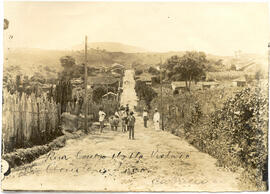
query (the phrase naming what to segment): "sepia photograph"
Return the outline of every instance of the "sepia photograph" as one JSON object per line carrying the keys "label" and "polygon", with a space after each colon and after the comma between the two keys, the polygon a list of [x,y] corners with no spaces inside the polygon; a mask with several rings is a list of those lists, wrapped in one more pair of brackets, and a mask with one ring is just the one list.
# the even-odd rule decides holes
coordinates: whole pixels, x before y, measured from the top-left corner
{"label": "sepia photograph", "polygon": [[3,40],[1,44],[3,77],[2,86],[1,191],[89,192],[223,192],[268,191],[268,109],[269,105],[268,88],[268,62],[270,58],[269,5],[267,1],[216,2],[180,1],[144,1],[125,2],[103,1],[3,1],[3,8]]}

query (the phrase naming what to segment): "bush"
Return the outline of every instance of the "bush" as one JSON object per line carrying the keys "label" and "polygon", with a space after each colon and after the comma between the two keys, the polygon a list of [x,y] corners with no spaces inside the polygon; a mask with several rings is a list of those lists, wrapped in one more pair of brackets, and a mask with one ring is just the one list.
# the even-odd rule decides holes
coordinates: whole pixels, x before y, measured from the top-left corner
{"label": "bush", "polygon": [[150,108],[150,104],[153,99],[157,96],[157,93],[150,87],[143,82],[139,80],[137,81],[136,82],[135,86],[135,90],[137,94],[137,95],[139,98],[139,100],[145,100],[146,105]]}
{"label": "bush", "polygon": [[263,172],[265,167],[264,166],[267,162],[267,144],[268,104],[267,95],[262,92],[260,88],[246,88],[239,92],[232,98],[230,98],[224,103],[223,108],[217,110],[210,115],[209,119],[204,122],[202,127],[195,127],[198,126],[202,126],[202,121],[195,123],[195,126],[187,129],[189,136],[193,137],[192,143],[201,150],[208,153],[218,159],[219,164],[222,166],[226,166],[234,171],[239,167],[244,168],[249,175],[250,182],[252,182],[258,189],[262,189],[263,186],[262,181]]}
{"label": "bush", "polygon": [[[234,98],[229,99],[224,103],[224,107],[220,110],[218,110],[212,114],[212,123],[208,140],[209,140],[224,150],[223,156],[219,159],[223,164],[228,165],[234,163],[241,166],[249,171],[254,172],[253,168],[256,169],[257,182],[261,182],[262,172],[267,161],[267,138],[268,116],[268,100],[267,95],[262,92],[260,88],[247,88],[236,94]],[[231,156],[229,160],[224,157],[225,153]]]}
{"label": "bush", "polygon": [[158,75],[160,73],[159,70],[153,67],[149,67],[148,72],[149,73],[154,75]]}
{"label": "bush", "polygon": [[[220,166],[227,167],[234,172],[240,167],[245,170],[242,174],[244,178],[243,182],[248,182],[253,184],[252,189],[264,190],[265,186],[261,177],[267,172],[267,140],[268,118],[268,101],[267,92],[259,88],[247,88],[240,90],[235,87],[236,91],[217,90],[199,91],[191,93],[185,93],[178,96],[164,96],[163,101],[165,105],[163,108],[164,114],[165,129],[169,130],[174,134],[184,136],[187,140],[201,151],[208,153],[217,159]],[[160,98],[155,98],[152,102],[152,106],[160,106]]]}
{"label": "bush", "polygon": [[94,102],[98,103],[102,100],[102,96],[106,94],[107,92],[105,87],[98,87],[93,90],[92,99]]}
{"label": "bush", "polygon": [[136,70],[135,71],[135,75],[141,75],[143,72],[143,70],[138,69]]}

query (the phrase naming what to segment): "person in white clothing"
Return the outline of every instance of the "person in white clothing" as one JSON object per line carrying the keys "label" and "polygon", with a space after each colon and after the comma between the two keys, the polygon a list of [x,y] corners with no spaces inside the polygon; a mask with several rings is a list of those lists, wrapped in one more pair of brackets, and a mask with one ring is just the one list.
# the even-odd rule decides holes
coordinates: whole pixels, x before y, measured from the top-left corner
{"label": "person in white clothing", "polygon": [[101,134],[104,127],[104,121],[106,114],[107,113],[103,112],[103,108],[100,108],[99,112],[99,116],[100,128],[100,132]]}
{"label": "person in white clothing", "polygon": [[[115,115],[118,119],[120,116],[118,110],[115,112]],[[119,111],[120,111],[120,110],[119,109]]]}
{"label": "person in white clothing", "polygon": [[156,107],[155,112],[153,118],[155,129],[155,130],[159,131],[157,130],[160,130],[159,122],[160,120],[160,114],[157,109]]}

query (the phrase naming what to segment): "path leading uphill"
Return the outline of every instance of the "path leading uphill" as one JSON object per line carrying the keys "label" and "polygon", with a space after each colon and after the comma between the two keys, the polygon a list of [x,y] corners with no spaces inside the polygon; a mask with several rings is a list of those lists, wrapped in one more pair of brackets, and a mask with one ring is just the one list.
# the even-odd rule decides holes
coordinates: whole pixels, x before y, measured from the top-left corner
{"label": "path leading uphill", "polygon": [[[135,140],[128,140],[128,134],[119,131],[115,132],[107,129],[101,135],[98,131],[78,139],[74,139],[68,140],[66,146],[58,150],[54,150],[31,163],[12,170],[11,174],[5,178],[2,184],[2,189],[13,190],[19,189],[32,190],[59,190],[64,191],[68,190],[77,191],[238,191],[238,187],[237,174],[227,172],[222,168],[218,168],[215,164],[216,160],[207,154],[200,152],[192,146],[188,144],[185,140],[163,131],[155,131],[150,122],[149,128],[143,128],[143,119],[136,115]],[[134,89],[133,71],[126,71],[124,82],[124,89],[121,101],[122,104],[130,103],[130,107],[136,106],[136,95]]]}

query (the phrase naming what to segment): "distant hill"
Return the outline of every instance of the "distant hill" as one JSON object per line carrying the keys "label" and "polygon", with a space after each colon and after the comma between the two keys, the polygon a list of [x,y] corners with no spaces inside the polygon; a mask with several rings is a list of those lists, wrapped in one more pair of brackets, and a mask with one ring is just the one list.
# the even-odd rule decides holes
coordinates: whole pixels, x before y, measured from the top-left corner
{"label": "distant hill", "polygon": [[52,50],[48,50],[36,49],[37,48],[31,49],[20,48],[18,49],[12,49],[4,52],[4,75],[6,71],[10,71],[10,68],[22,74],[31,76],[35,74],[37,72],[42,74],[43,73],[45,68],[48,69],[48,68],[52,70],[52,76],[56,76],[57,72],[61,71],[61,67],[59,59],[63,56],[69,54],[65,51]]}
{"label": "distant hill", "polygon": [[[88,42],[88,47],[94,49],[101,50],[105,50],[109,52],[119,52],[132,53],[136,53],[147,52],[145,49],[134,46],[124,44],[116,42],[90,42],[89,44]],[[82,45],[77,45],[72,48],[72,50],[83,50],[84,48],[84,44],[80,44]]]}
{"label": "distant hill", "polygon": [[[31,76],[37,73],[46,76],[56,77],[58,72],[60,72],[62,69],[59,59],[63,56],[69,55],[75,58],[76,64],[80,64],[84,63],[84,51],[82,50],[71,51],[32,49],[12,49],[4,53],[4,73],[11,70],[15,73],[12,74],[18,74],[18,72]],[[156,66],[162,60],[163,63],[170,57],[174,55],[182,56],[185,52],[166,52],[162,53],[154,52],[132,53],[116,52],[111,52],[104,50],[89,49],[88,54],[88,66],[99,66],[108,67],[115,63],[118,63],[123,65],[127,68],[133,67],[143,69],[147,69],[151,66]],[[239,66],[246,71],[251,71],[255,72],[256,69],[260,68],[261,64],[267,68],[267,56],[266,58],[256,55],[246,54],[242,55],[238,62]],[[222,69],[227,70],[231,65],[236,63],[234,56],[218,56],[207,54],[207,59],[216,61],[221,59],[224,66]],[[252,64],[246,68],[245,66],[249,64]]]}

